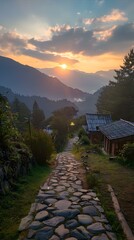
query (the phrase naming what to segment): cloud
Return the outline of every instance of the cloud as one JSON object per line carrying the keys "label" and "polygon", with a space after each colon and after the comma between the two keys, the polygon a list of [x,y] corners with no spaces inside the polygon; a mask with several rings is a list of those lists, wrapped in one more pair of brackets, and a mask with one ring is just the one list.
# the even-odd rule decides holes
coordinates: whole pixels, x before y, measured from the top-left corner
{"label": "cloud", "polygon": [[58,34],[61,32],[65,32],[70,29],[71,29],[71,26],[69,24],[65,24],[61,25],[57,24],[55,26],[51,27],[49,27],[49,31],[53,34],[53,32],[56,36],[56,32]]}
{"label": "cloud", "polygon": [[78,28],[72,28],[68,30],[59,32],[59,34],[58,35],[56,31],[56,36],[55,34],[53,35],[51,40],[47,41],[39,41],[35,39],[34,38],[29,41],[30,44],[32,44],[37,47],[38,50],[50,51],[63,53],[66,52],[78,53],[83,52],[84,49],[91,48],[96,40],[93,35],[93,32],[91,31],[87,31],[84,29],[80,27],[81,28],[76,27]]}
{"label": "cloud", "polygon": [[[25,38],[21,38],[20,35],[15,32],[5,32],[1,31],[0,34],[0,47],[1,49],[5,49],[11,51],[15,53],[19,52],[19,49],[22,48],[26,47],[27,46],[27,42]],[[2,29],[3,31],[3,28]]]}
{"label": "cloud", "polygon": [[112,36],[114,29],[118,26],[115,25],[109,28],[105,28],[95,29],[94,34],[94,35],[99,41],[103,40],[101,41],[106,41]]}
{"label": "cloud", "polygon": [[16,32],[10,32],[6,31],[1,28],[0,33],[0,50],[1,52],[5,51],[5,53],[12,53],[16,55],[23,55],[28,56],[45,61],[63,63],[65,62],[66,64],[71,65],[78,63],[82,57],[87,56],[99,56],[106,53],[112,53],[116,54],[127,51],[133,46],[134,34],[134,23],[125,23],[121,25],[116,25],[108,27],[99,27],[94,30],[89,30],[83,27],[72,27],[69,25],[56,25],[55,27],[51,27],[51,40],[41,40],[33,38],[29,39],[29,38],[21,35]]}
{"label": "cloud", "polygon": [[120,9],[113,9],[109,15],[105,15],[100,18],[97,19],[101,22],[108,22],[123,21],[127,21],[128,19],[125,15],[125,13],[124,12],[119,10]]}
{"label": "cloud", "polygon": [[78,60],[72,59],[65,57],[59,56],[61,55],[56,55],[49,53],[42,52],[34,50],[26,49],[22,49],[22,51],[21,51],[23,55],[29,56],[40,60],[53,62],[64,63],[64,62],[69,65],[71,65],[79,62]]}
{"label": "cloud", "polygon": [[[80,62],[77,60],[66,57],[58,55],[59,54],[49,53],[44,51],[40,51],[36,50],[34,46],[29,44],[29,39],[23,36],[22,36],[15,32],[7,32],[5,28],[1,26],[0,31],[0,52],[3,53],[4,51],[7,52],[12,53],[16,55],[23,55],[30,56],[34,58],[39,59],[44,61],[48,61],[61,63],[65,62],[70,65],[70,64],[74,64]],[[65,26],[60,28],[59,29],[57,25],[53,31],[57,32],[57,34],[60,30],[64,31],[69,27]],[[50,30],[52,31],[52,29]]]}
{"label": "cloud", "polygon": [[96,0],[96,2],[99,6],[103,5],[105,1],[103,0]]}
{"label": "cloud", "polygon": [[88,56],[94,56],[103,54],[107,52],[114,52],[116,51],[117,53],[126,49],[130,48],[133,42],[134,36],[134,24],[132,23],[126,23],[126,24],[115,26],[105,29],[96,29],[95,31],[91,30],[87,30],[83,28],[72,28],[65,31],[61,30],[60,32],[56,32],[56,35],[53,33],[51,40],[47,41],[41,41],[34,39],[35,38],[29,40],[29,43],[34,45],[38,51],[46,51],[60,53],[71,52],[74,54],[80,54]]}
{"label": "cloud", "polygon": [[105,15],[99,18],[87,18],[83,20],[83,23],[86,25],[90,25],[94,23],[102,23],[115,22],[122,21],[126,21],[129,19],[125,16],[125,12],[122,11],[118,9],[114,9],[107,15]]}

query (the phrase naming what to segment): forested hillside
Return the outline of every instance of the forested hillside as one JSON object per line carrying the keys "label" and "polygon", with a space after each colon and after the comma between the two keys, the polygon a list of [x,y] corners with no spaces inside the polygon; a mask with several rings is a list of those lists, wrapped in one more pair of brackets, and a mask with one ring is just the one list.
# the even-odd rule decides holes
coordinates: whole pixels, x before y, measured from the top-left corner
{"label": "forested hillside", "polygon": [[134,51],[132,48],[126,57],[125,55],[125,57],[123,63],[119,70],[115,70],[115,82],[111,81],[108,86],[104,87],[102,92],[99,98],[98,97],[97,108],[99,113],[109,113],[111,114],[113,119],[119,119],[121,118],[134,122]]}

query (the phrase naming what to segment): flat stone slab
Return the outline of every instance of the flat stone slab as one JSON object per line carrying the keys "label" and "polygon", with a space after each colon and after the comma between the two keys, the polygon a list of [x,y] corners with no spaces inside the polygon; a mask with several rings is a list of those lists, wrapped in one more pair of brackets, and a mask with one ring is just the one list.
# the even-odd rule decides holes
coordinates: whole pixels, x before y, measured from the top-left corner
{"label": "flat stone slab", "polygon": [[55,203],[55,207],[59,209],[59,210],[68,209],[70,207],[71,203],[71,201],[65,200],[60,200]]}
{"label": "flat stone slab", "polygon": [[79,240],[87,240],[91,239],[91,235],[88,233],[89,236],[88,237],[83,235],[83,234],[80,230],[76,229],[71,232],[71,236],[74,237]]}
{"label": "flat stone slab", "polygon": [[65,226],[63,224],[59,226],[59,227],[55,229],[55,234],[56,232],[59,236],[61,238],[65,237],[69,232],[69,230],[65,228]]}
{"label": "flat stone slab", "polygon": [[60,240],[60,238],[58,236],[54,235],[48,240]]}
{"label": "flat stone slab", "polygon": [[102,234],[98,236],[95,236],[91,239],[94,240],[109,240],[109,239],[106,234]]}
{"label": "flat stone slab", "polygon": [[29,226],[33,219],[34,218],[30,215],[27,216],[23,218],[22,218],[21,222],[19,226],[19,230],[18,228],[19,231],[24,231],[22,230],[28,229]]}
{"label": "flat stone slab", "polygon": [[84,214],[88,214],[92,216],[100,216],[100,214],[98,210],[97,211],[96,207],[92,206],[87,206],[83,208],[83,212]]}
{"label": "flat stone slab", "polygon": [[78,220],[80,224],[85,225],[91,224],[93,221],[93,219],[88,215],[82,214],[80,214],[76,217],[78,217]]}
{"label": "flat stone slab", "polygon": [[34,221],[29,225],[29,229],[30,228],[34,230],[36,230],[41,228],[45,225],[41,222],[39,221]]}
{"label": "flat stone slab", "polygon": [[43,223],[46,225],[53,227],[55,227],[59,224],[63,222],[64,222],[65,218],[61,216],[58,216],[54,217],[44,221]]}
{"label": "flat stone slab", "polygon": [[73,195],[78,197],[82,195],[82,193],[80,192],[74,192]]}
{"label": "flat stone slab", "polygon": [[52,213],[56,216],[62,216],[68,219],[73,218],[81,212],[77,209],[65,209],[63,210],[57,210]]}
{"label": "flat stone slab", "polygon": [[50,197],[55,196],[55,193],[54,195],[50,194],[40,193],[35,197],[38,199],[44,200],[48,198],[52,198]]}
{"label": "flat stone slab", "polygon": [[43,210],[43,211],[38,212],[35,217],[35,220],[40,221],[42,221],[48,218],[49,215],[47,211]]}
{"label": "flat stone slab", "polygon": [[90,239],[91,235],[86,229],[84,226],[81,226],[77,227],[77,230],[81,233],[82,233],[85,238],[86,236],[86,239]]}
{"label": "flat stone slab", "polygon": [[50,239],[51,236],[52,238],[53,233],[53,229],[50,227],[45,227],[43,228],[39,231],[37,232],[34,239],[37,240],[45,240],[43,239],[48,240]]}
{"label": "flat stone slab", "polygon": [[72,237],[68,238],[65,239],[67,240],[78,240],[76,238]]}
{"label": "flat stone slab", "polygon": [[46,209],[47,207],[47,205],[39,203],[37,203],[36,208],[37,213],[38,212]]}
{"label": "flat stone slab", "polygon": [[78,227],[79,225],[78,221],[75,219],[70,219],[72,220],[68,220],[65,224],[66,227],[70,229]]}
{"label": "flat stone slab", "polygon": [[88,195],[82,195],[81,198],[83,200],[90,200],[92,197]]}
{"label": "flat stone slab", "polygon": [[90,225],[87,227],[87,230],[91,232],[92,233],[98,234],[99,233],[105,232],[107,230],[103,227],[102,223],[94,223]]}
{"label": "flat stone slab", "polygon": [[65,186],[61,185],[62,186],[57,186],[55,189],[55,191],[60,192],[65,190]]}
{"label": "flat stone slab", "polygon": [[45,203],[48,204],[52,204],[56,202],[58,200],[54,198],[47,198],[49,199],[45,199]]}

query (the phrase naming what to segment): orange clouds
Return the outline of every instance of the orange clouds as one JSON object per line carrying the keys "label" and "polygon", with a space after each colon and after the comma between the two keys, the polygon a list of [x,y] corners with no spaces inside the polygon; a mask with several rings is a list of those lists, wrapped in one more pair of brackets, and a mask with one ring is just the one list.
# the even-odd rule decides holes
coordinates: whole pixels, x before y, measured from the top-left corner
{"label": "orange clouds", "polygon": [[113,9],[111,13],[109,15],[105,15],[102,17],[97,19],[100,21],[103,22],[108,22],[123,21],[127,21],[128,19],[125,15],[125,13],[124,12],[117,9]]}
{"label": "orange clouds", "polygon": [[85,25],[89,25],[93,23],[100,23],[98,22],[103,23],[113,22],[120,21],[126,21],[129,19],[124,15],[126,14],[122,11],[118,9],[113,9],[110,14],[102,16],[103,17],[97,18],[87,18],[83,20],[83,21]]}

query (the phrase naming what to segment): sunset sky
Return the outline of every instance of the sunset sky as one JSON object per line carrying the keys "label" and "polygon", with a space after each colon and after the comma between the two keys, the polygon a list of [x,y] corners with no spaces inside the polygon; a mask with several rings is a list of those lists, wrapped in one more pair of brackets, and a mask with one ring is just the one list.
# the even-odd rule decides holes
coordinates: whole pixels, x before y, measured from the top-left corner
{"label": "sunset sky", "polygon": [[9,57],[22,63],[38,68],[48,68],[66,64],[69,69],[76,69],[87,72],[95,72],[101,70],[118,69],[122,62],[123,58],[134,45],[134,0],[0,0],[0,55]]}

